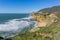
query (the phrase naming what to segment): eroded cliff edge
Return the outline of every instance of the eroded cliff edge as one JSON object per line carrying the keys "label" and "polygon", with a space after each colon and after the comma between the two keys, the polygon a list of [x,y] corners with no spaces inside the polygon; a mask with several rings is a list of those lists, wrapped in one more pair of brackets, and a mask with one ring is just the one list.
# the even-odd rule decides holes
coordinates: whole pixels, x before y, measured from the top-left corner
{"label": "eroded cliff edge", "polygon": [[[41,27],[39,28],[44,27],[48,27],[52,25],[55,25],[55,23],[57,27],[58,26],[60,25],[60,6],[53,6],[55,7],[47,8],[43,9],[36,12],[33,12],[29,15],[33,17],[32,20],[37,21],[37,26],[36,24],[37,28],[36,29],[38,28],[39,29],[38,27]],[[35,28],[34,29],[35,31]],[[33,30],[33,29],[32,28],[32,30]]]}

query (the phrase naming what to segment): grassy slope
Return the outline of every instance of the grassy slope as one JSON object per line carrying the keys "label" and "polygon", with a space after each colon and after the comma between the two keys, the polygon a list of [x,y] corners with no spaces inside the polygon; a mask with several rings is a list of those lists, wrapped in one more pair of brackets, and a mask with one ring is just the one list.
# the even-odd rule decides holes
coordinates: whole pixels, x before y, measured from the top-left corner
{"label": "grassy slope", "polygon": [[[13,40],[53,40],[54,36],[54,34],[60,31],[60,27],[53,27],[55,28],[51,27],[47,27],[43,28],[39,28],[41,29],[35,32],[30,32],[28,31],[24,32],[21,34],[13,38]],[[43,33],[47,32],[47,33],[52,35],[52,38],[48,37],[44,37],[44,34],[43,36],[38,33],[42,33],[40,32],[45,32]]]}

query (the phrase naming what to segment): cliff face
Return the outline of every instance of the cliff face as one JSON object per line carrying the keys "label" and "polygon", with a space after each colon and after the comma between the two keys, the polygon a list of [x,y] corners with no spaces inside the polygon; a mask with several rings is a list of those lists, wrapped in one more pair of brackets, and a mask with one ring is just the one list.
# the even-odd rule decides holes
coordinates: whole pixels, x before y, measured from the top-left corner
{"label": "cliff face", "polygon": [[50,15],[44,15],[46,16],[39,14],[40,15],[36,14],[36,16],[34,12],[33,15],[31,16],[33,16],[32,20],[36,20],[38,23],[37,22],[37,27],[46,27],[55,22],[57,22],[58,16],[57,18],[56,14],[51,13]]}
{"label": "cliff face", "polygon": [[32,20],[34,20],[38,22],[37,25],[37,27],[46,27],[52,24],[52,23],[56,23],[60,17],[59,14],[60,16],[60,11],[59,13],[60,9],[59,10],[60,6],[54,6],[56,7],[42,9],[42,10],[35,12],[34,12],[30,15],[33,16]]}

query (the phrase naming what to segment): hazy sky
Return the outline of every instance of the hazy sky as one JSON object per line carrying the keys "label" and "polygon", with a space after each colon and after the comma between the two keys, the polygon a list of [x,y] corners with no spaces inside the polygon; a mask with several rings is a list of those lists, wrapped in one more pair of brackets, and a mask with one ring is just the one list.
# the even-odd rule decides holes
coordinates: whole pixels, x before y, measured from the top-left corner
{"label": "hazy sky", "polygon": [[60,5],[60,0],[0,0],[0,13],[31,13],[33,11],[37,11],[41,9],[53,6]]}

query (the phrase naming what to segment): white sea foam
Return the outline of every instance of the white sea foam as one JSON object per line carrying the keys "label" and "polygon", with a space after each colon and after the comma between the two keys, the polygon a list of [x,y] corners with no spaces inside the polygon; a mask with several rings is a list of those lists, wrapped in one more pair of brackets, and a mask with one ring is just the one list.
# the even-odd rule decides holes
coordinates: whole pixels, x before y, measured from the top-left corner
{"label": "white sea foam", "polygon": [[34,17],[30,16],[29,17],[21,18],[24,19],[30,19]]}
{"label": "white sea foam", "polygon": [[34,27],[36,22],[34,21],[30,21],[31,17],[26,17],[28,18],[17,19],[9,20],[11,21],[4,23],[6,24],[0,24],[0,36],[6,38],[13,37],[18,34],[27,29],[30,29]]}

